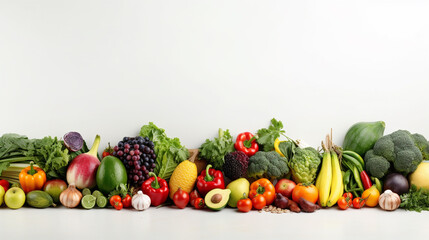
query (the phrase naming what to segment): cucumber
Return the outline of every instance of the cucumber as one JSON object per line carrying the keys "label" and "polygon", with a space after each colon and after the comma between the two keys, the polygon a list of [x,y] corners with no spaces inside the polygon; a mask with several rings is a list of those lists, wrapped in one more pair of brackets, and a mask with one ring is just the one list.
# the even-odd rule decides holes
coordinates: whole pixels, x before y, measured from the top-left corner
{"label": "cucumber", "polygon": [[349,150],[353,151],[357,153],[364,158],[365,153],[371,149],[372,149],[375,143],[379,138],[383,136],[385,128],[385,123],[382,121],[378,121],[376,122],[361,122],[357,123],[350,127],[350,128],[346,134],[343,144],[343,150]]}
{"label": "cucumber", "polygon": [[37,208],[45,208],[49,207],[53,205],[53,200],[51,196],[47,193],[43,191],[37,190],[36,190],[28,193],[26,197],[26,201],[29,206]]}

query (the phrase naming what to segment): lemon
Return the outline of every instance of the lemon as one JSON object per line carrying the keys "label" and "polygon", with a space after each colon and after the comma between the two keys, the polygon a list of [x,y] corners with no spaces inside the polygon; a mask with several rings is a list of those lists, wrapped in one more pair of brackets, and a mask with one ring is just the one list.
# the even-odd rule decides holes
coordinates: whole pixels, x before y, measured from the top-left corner
{"label": "lemon", "polygon": [[198,174],[197,171],[197,167],[195,163],[188,161],[190,160],[186,160],[182,162],[175,168],[175,169],[172,174],[169,183],[169,188],[170,192],[169,195],[172,200],[174,193],[178,190],[179,186],[184,192],[185,190],[189,194],[193,189]]}
{"label": "lemon", "polygon": [[409,176],[410,184],[411,185],[416,185],[417,188],[422,188],[429,189],[429,162],[423,162],[418,165],[416,170]]}

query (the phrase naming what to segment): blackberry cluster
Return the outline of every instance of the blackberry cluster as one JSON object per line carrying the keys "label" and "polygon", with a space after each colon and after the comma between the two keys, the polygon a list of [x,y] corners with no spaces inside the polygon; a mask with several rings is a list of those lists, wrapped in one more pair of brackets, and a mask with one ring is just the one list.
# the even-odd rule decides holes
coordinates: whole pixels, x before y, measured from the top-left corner
{"label": "blackberry cluster", "polygon": [[149,173],[154,171],[156,164],[156,155],[154,151],[154,143],[146,137],[144,138],[140,136],[134,138],[132,137],[124,137],[114,148],[113,156],[119,158],[123,163],[127,171],[128,175],[128,181],[132,186],[140,187],[143,182],[149,178]]}
{"label": "blackberry cluster", "polygon": [[246,172],[249,164],[249,157],[244,153],[240,151],[237,151],[226,154],[224,158],[225,162],[223,166],[223,170],[225,175],[226,176],[231,180],[235,180],[242,177],[246,176]]}

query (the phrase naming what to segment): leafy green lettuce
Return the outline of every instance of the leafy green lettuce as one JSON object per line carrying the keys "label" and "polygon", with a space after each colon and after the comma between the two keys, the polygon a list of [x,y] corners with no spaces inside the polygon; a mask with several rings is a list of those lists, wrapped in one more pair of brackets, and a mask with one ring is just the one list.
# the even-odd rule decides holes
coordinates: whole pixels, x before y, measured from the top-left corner
{"label": "leafy green lettuce", "polygon": [[70,159],[70,156],[62,141],[58,140],[57,138],[45,137],[42,139],[29,139],[25,136],[14,134],[4,134],[0,139],[0,175],[1,177],[1,172],[9,167],[11,163],[28,163],[32,161],[44,170],[49,178],[65,178],[66,169]]}
{"label": "leafy green lettuce", "polygon": [[181,162],[189,158],[189,152],[187,148],[181,145],[179,138],[168,138],[166,134],[164,129],[158,128],[154,123],[150,122],[148,124],[141,127],[140,136],[144,137],[148,137],[155,145],[156,162],[155,172],[157,176],[162,178],[168,181],[177,165]]}

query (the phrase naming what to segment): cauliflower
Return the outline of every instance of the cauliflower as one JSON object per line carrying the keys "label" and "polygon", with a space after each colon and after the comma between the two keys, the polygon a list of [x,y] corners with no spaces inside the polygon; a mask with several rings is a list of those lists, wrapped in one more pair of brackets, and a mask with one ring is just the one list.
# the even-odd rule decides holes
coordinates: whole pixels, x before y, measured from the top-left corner
{"label": "cauliflower", "polygon": [[312,184],[315,180],[318,168],[321,162],[321,157],[319,153],[315,149],[311,147],[305,148],[295,148],[294,154],[292,158],[289,163],[289,167],[291,171],[293,180],[297,183]]}
{"label": "cauliflower", "polygon": [[375,144],[372,150],[368,151],[365,156],[365,161],[366,169],[370,175],[378,178],[382,178],[390,171],[398,172],[406,176],[416,170],[418,164],[422,162],[424,156],[429,156],[429,145],[426,139],[422,135],[418,134],[411,135],[407,130],[399,130],[387,135],[381,137]]}

